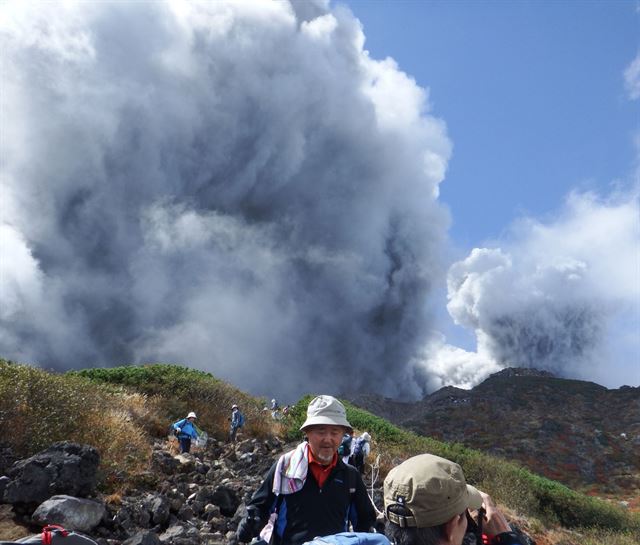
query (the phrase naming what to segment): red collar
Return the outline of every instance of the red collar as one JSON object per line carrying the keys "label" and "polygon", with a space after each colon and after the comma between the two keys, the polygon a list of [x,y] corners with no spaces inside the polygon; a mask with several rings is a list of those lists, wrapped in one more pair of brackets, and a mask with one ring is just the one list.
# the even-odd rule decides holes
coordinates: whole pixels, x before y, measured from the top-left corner
{"label": "red collar", "polygon": [[313,455],[311,448],[308,449],[309,468],[311,472],[318,484],[319,488],[322,488],[331,471],[336,467],[338,459],[337,451],[333,456],[332,461],[327,465],[322,465]]}

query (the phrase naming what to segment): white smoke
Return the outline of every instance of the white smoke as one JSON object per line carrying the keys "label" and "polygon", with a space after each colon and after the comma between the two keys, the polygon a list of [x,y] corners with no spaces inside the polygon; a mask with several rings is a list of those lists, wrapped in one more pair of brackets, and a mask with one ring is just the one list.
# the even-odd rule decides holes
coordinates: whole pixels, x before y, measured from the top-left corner
{"label": "white smoke", "polygon": [[379,391],[391,395],[423,388],[425,379],[416,376],[405,386],[402,377],[412,377],[411,360],[428,338],[429,320],[423,304],[441,271],[441,249],[449,218],[435,200],[452,150],[443,123],[430,115],[427,94],[391,60],[373,61],[363,49],[364,36],[358,21],[346,9],[330,9],[327,2],[3,2],[0,8],[2,67],[0,170],[2,181],[0,288],[0,356],[62,369],[150,361],[173,361],[208,370],[254,392],[281,394],[309,391]]}
{"label": "white smoke", "polygon": [[635,58],[625,70],[624,73],[625,86],[630,100],[636,100],[640,98],[640,53]]}
{"label": "white smoke", "polygon": [[422,366],[436,373],[430,382],[433,387],[451,383],[464,387],[472,385],[496,370],[507,366],[544,368],[565,377],[584,378],[614,385],[640,382],[640,244],[640,208],[637,194],[602,199],[592,194],[573,193],[560,216],[547,222],[526,218],[515,225],[507,242],[499,247],[474,249],[467,258],[454,264],[448,274],[449,312],[456,323],[474,331],[477,339],[477,352],[467,352],[440,342],[422,356]]}

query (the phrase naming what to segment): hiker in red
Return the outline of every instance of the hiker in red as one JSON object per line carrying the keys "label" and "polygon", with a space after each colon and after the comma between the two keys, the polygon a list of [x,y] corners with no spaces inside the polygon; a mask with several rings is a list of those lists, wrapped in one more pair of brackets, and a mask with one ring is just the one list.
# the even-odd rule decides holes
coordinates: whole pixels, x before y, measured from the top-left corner
{"label": "hiker in red", "polygon": [[[352,428],[347,420],[344,406],[334,397],[323,395],[312,400],[307,411],[307,419],[300,429],[306,434],[306,441],[300,444],[293,450],[281,456],[271,468],[261,486],[253,496],[247,507],[247,516],[240,522],[237,532],[238,541],[246,543],[259,534],[266,541],[275,545],[299,545],[316,537],[347,531],[350,524],[354,531],[368,531],[375,523],[375,512],[361,477],[355,468],[346,464],[338,457],[337,450],[346,431],[352,432]],[[268,520],[272,522],[273,536],[270,531],[271,525],[264,528]]]}

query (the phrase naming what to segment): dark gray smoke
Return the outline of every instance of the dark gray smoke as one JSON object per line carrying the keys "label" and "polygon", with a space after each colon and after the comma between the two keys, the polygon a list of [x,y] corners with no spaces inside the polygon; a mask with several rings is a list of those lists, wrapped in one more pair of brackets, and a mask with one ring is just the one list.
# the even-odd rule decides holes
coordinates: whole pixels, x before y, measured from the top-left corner
{"label": "dark gray smoke", "polygon": [[428,318],[424,306],[433,281],[441,272],[440,250],[449,220],[435,200],[451,150],[443,123],[427,114],[427,95],[390,60],[373,61],[364,50],[361,26],[347,10],[330,10],[325,2],[178,2],[5,3],[0,7],[2,60],[2,178],[0,355],[59,369],[168,360],[207,370],[254,392],[295,395],[307,391],[377,391],[392,395],[418,391],[425,385],[414,382],[410,361],[428,338]]}

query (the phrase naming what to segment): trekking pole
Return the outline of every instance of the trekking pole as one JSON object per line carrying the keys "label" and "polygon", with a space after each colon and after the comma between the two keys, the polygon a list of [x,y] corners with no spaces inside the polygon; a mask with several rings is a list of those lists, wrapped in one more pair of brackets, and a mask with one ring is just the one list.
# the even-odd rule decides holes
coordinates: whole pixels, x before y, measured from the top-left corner
{"label": "trekking pole", "polygon": [[370,464],[371,468],[371,481],[370,490],[368,493],[371,503],[375,510],[378,515],[382,515],[383,514],[376,506],[373,498],[374,486],[378,479],[379,475],[379,471],[380,463],[379,465],[380,455],[378,454],[376,458],[375,463]]}

